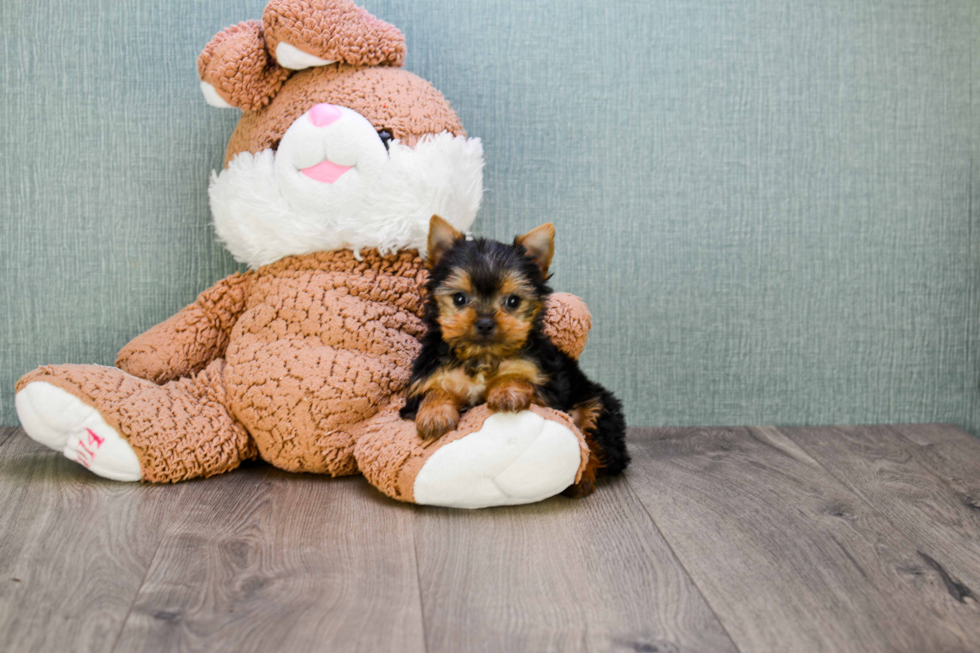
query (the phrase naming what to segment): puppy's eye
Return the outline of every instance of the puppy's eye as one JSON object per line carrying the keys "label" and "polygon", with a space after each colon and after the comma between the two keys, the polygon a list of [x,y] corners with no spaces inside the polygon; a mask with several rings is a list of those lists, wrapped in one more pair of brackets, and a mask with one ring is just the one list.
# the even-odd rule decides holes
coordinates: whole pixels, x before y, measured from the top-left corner
{"label": "puppy's eye", "polygon": [[515,295],[510,295],[506,300],[506,307],[510,309],[515,309],[520,306],[522,300],[519,296]]}
{"label": "puppy's eye", "polygon": [[466,293],[458,292],[453,295],[453,301],[455,306],[460,307],[464,306],[467,302],[467,298]]}
{"label": "puppy's eye", "polygon": [[390,143],[393,139],[393,135],[388,129],[382,129],[377,132],[387,151],[389,149]]}

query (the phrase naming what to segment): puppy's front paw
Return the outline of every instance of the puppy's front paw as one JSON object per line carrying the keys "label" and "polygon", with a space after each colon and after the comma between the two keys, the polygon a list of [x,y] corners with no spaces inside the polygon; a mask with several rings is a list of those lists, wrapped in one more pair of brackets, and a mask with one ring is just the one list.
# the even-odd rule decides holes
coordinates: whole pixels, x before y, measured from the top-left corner
{"label": "puppy's front paw", "polygon": [[518,382],[504,382],[492,388],[488,394],[486,403],[490,410],[496,412],[519,412],[529,408],[534,398],[534,388],[530,384]]}
{"label": "puppy's front paw", "polygon": [[437,438],[454,429],[458,424],[460,415],[457,409],[452,403],[444,401],[423,402],[416,416],[415,421],[419,437],[423,439],[432,439]]}
{"label": "puppy's front paw", "polygon": [[595,485],[593,480],[583,480],[569,487],[562,492],[563,496],[576,499],[584,498],[592,494],[595,490]]}

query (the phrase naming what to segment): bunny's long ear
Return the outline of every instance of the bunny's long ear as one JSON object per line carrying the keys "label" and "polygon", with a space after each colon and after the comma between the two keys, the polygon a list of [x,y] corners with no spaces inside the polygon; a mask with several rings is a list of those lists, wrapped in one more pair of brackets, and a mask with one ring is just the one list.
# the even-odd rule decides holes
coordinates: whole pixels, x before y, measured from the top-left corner
{"label": "bunny's long ear", "polygon": [[350,0],[270,0],[263,14],[263,21],[269,50],[281,66],[294,70],[340,62],[360,66],[403,66],[406,51],[404,37],[397,28],[376,18]]}
{"label": "bunny's long ear", "polygon": [[210,41],[199,56],[198,65],[202,91],[208,103],[219,108],[236,107],[246,111],[257,110],[269,104],[291,72],[281,67],[268,53],[262,23],[255,21],[246,21],[230,27],[219,33]]}

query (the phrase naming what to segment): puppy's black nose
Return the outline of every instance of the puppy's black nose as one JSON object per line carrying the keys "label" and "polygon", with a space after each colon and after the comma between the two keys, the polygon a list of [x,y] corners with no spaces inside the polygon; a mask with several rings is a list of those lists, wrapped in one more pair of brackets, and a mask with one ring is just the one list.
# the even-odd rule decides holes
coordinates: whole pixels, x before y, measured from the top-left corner
{"label": "puppy's black nose", "polygon": [[493,318],[489,317],[479,317],[475,323],[475,328],[478,335],[483,336],[488,336],[492,334],[495,328],[495,322]]}

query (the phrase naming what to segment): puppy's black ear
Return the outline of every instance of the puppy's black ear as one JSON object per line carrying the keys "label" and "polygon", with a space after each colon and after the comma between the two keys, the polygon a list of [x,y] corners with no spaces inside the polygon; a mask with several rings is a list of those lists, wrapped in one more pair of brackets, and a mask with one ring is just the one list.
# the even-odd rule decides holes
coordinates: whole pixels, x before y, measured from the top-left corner
{"label": "puppy's black ear", "polygon": [[433,215],[430,220],[430,228],[427,243],[427,264],[430,269],[434,268],[446,252],[454,246],[456,242],[464,238],[464,234],[455,229],[451,224],[437,215]]}
{"label": "puppy's black ear", "polygon": [[547,223],[536,228],[528,233],[515,238],[513,245],[523,247],[527,255],[532,259],[539,268],[544,279],[549,278],[548,271],[554,252],[554,239],[555,231],[553,223]]}

